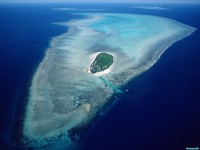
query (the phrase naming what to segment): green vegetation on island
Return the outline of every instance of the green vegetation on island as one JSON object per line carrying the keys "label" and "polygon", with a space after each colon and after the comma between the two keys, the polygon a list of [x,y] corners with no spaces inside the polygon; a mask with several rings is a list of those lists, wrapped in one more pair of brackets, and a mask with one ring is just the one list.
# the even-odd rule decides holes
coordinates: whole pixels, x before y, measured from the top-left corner
{"label": "green vegetation on island", "polygon": [[94,61],[92,63],[90,67],[90,71],[92,74],[103,71],[109,68],[113,63],[113,56],[107,53],[102,53],[104,52],[100,53],[96,56],[96,57]]}

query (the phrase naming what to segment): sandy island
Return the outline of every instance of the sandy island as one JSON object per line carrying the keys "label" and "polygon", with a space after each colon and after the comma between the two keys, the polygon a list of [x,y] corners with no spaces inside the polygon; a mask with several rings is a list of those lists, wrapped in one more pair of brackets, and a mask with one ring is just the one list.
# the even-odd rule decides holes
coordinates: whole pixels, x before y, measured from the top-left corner
{"label": "sandy island", "polygon": [[[114,68],[116,60],[116,55],[114,53],[104,52],[97,52],[95,53],[91,55],[90,54],[89,60],[89,64],[87,68],[86,67],[86,72],[91,75],[98,76],[96,77],[101,76],[102,76],[107,74],[111,72],[110,71]],[[93,63],[96,58],[100,53],[106,53],[113,56],[113,62],[111,66],[104,70],[96,73],[91,73],[91,68],[90,68],[92,63]]]}

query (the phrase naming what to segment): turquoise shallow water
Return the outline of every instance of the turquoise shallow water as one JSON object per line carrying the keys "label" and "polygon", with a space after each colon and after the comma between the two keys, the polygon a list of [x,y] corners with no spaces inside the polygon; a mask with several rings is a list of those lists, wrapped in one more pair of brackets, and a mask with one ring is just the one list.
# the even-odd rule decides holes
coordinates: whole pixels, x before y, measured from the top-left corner
{"label": "turquoise shallow water", "polygon": [[99,78],[101,79],[103,83],[104,83],[110,88],[114,91],[118,93],[122,93],[122,89],[121,89],[118,87],[114,85],[110,82],[108,82],[110,81],[105,78],[101,76]]}

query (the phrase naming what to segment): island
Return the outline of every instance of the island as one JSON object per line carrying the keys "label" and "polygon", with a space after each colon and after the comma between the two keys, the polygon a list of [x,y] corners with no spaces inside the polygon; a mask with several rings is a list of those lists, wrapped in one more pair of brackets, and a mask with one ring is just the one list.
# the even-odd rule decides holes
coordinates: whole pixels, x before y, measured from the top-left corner
{"label": "island", "polygon": [[110,53],[101,52],[97,54],[95,59],[93,61],[91,65],[90,64],[89,72],[93,74],[104,71],[107,69],[108,69],[112,66],[114,59],[113,55],[109,54]]}
{"label": "island", "polygon": [[[73,135],[80,135],[80,137],[84,137],[90,126],[97,116],[105,110],[107,106],[116,100],[116,93],[125,93],[123,87],[129,86],[131,80],[149,69],[156,63],[167,48],[177,41],[192,34],[196,29],[171,19],[149,15],[135,14],[109,13],[82,13],[82,17],[59,24],[67,26],[68,32],[62,34],[54,37],[50,42],[44,57],[39,64],[33,76],[27,95],[27,104],[24,110],[24,122],[22,126],[23,142],[30,146],[36,149],[58,149],[62,147],[66,149],[73,149],[79,146],[79,142],[74,141],[72,137],[71,130],[73,130]],[[38,148],[32,146],[38,144]]]}

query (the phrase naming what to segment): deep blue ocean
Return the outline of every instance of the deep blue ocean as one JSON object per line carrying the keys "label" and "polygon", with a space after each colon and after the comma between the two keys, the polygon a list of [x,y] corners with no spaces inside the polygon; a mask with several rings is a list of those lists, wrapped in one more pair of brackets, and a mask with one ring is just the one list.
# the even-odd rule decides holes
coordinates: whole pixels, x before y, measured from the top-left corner
{"label": "deep blue ocean", "polygon": [[[194,27],[198,29],[192,35],[177,42],[168,48],[156,64],[150,69],[141,75],[133,79],[126,87],[129,91],[121,94],[117,100],[99,117],[95,121],[90,127],[82,140],[84,150],[147,150],[183,150],[189,147],[200,147],[200,63],[200,4],[1,4],[0,7],[0,149],[20,149],[16,143],[19,138],[20,127],[23,122],[23,112],[26,105],[28,92],[32,77],[38,65],[42,59],[52,37],[59,35],[67,31],[68,28],[52,24],[56,22],[64,22],[77,17],[70,14],[78,11],[56,11],[51,8],[65,7],[76,8],[92,8],[109,9],[103,11],[99,10],[93,11],[81,11],[84,12],[108,12],[123,13],[146,14],[160,16],[170,18]],[[170,10],[151,10],[130,8],[134,6],[158,6],[172,9]]]}

